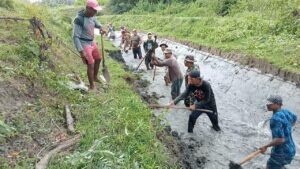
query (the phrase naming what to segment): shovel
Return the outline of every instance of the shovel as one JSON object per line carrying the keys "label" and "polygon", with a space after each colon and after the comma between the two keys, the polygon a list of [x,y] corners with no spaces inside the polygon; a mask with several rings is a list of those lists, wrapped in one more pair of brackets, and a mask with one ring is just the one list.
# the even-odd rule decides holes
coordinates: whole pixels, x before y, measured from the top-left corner
{"label": "shovel", "polygon": [[249,161],[256,157],[260,154],[261,154],[261,150],[258,150],[250,154],[243,159],[242,159],[240,163],[236,163],[232,161],[230,161],[229,168],[230,169],[242,169],[242,165],[248,161]]}
{"label": "shovel", "polygon": [[103,66],[102,71],[102,73],[107,83],[108,82],[109,84],[110,80],[110,76],[107,66],[105,64],[105,58],[104,53],[105,55],[104,50],[104,43],[103,36],[101,33],[101,51],[103,60],[102,63],[102,68]]}
{"label": "shovel", "polygon": [[[188,107],[174,106],[169,107],[168,105],[164,105],[150,104],[149,107],[152,108],[169,108],[178,109],[182,109],[189,110],[189,108]],[[205,109],[196,109],[196,110],[208,113],[213,113],[213,111]]]}

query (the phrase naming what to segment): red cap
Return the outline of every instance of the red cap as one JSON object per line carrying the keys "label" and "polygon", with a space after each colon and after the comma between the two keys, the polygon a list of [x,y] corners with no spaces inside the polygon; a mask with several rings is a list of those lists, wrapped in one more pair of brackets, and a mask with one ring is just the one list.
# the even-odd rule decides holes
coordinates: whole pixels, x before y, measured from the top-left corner
{"label": "red cap", "polygon": [[102,7],[98,4],[97,0],[87,0],[86,5],[87,6],[92,8],[97,11],[103,10],[102,9]]}

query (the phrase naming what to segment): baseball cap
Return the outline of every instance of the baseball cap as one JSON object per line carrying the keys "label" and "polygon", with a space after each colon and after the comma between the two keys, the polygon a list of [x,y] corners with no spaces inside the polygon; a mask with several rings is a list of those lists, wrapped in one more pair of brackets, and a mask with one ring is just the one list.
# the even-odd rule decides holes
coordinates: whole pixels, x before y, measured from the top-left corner
{"label": "baseball cap", "polygon": [[149,31],[147,35],[152,35],[151,31],[150,33]]}
{"label": "baseball cap", "polygon": [[98,4],[97,0],[87,0],[86,2],[86,6],[90,7],[97,11],[103,10],[102,9],[102,7]]}
{"label": "baseball cap", "polygon": [[190,62],[195,62],[194,56],[192,55],[188,55],[185,57],[185,61]]}
{"label": "baseball cap", "polygon": [[172,50],[170,49],[166,49],[164,52],[164,54],[172,54]]}
{"label": "baseball cap", "polygon": [[277,95],[272,95],[268,97],[267,100],[268,101],[267,104],[282,104],[283,101],[281,96]]}
{"label": "baseball cap", "polygon": [[200,74],[200,71],[196,70],[192,70],[189,74],[190,77],[193,78],[197,78],[201,79],[202,78]]}

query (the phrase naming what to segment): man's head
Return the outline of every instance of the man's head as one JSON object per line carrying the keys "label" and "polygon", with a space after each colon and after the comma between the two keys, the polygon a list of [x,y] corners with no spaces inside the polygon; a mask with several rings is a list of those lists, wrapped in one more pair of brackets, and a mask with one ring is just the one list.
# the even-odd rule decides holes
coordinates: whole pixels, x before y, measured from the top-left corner
{"label": "man's head", "polygon": [[266,104],[268,111],[275,111],[281,108],[282,104],[282,97],[278,95],[272,95],[267,98],[268,103]]}
{"label": "man's head", "polygon": [[96,15],[97,11],[103,10],[102,9],[102,7],[98,4],[97,0],[87,0],[86,3],[86,16],[88,17],[92,17]]}
{"label": "man's head", "polygon": [[148,35],[148,39],[152,39],[152,33],[150,32],[146,35]]}
{"label": "man's head", "polygon": [[132,31],[134,35],[137,35],[137,30],[136,29],[132,29],[134,30]]}
{"label": "man's head", "polygon": [[165,49],[164,52],[165,58],[167,58],[167,59],[171,57],[172,55],[172,50],[170,49]]}
{"label": "man's head", "polygon": [[164,43],[162,43],[161,45],[160,43],[161,50],[164,51],[165,51],[166,48],[168,48],[168,45]]}
{"label": "man's head", "polygon": [[194,56],[190,55],[188,55],[185,57],[184,64],[185,66],[189,68],[192,67],[195,61]]}
{"label": "man's head", "polygon": [[202,78],[200,74],[200,71],[196,70],[194,70],[190,72],[189,75],[189,84],[196,86],[201,86],[202,82]]}

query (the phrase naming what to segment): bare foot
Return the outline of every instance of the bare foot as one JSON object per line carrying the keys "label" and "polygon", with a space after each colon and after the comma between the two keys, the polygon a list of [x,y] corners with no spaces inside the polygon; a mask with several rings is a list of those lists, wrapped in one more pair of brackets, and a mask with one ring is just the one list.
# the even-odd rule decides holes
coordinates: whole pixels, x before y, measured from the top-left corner
{"label": "bare foot", "polygon": [[89,86],[89,91],[96,91],[96,87],[94,86]]}
{"label": "bare foot", "polygon": [[98,78],[94,78],[95,83],[96,82],[101,83],[101,82]]}

